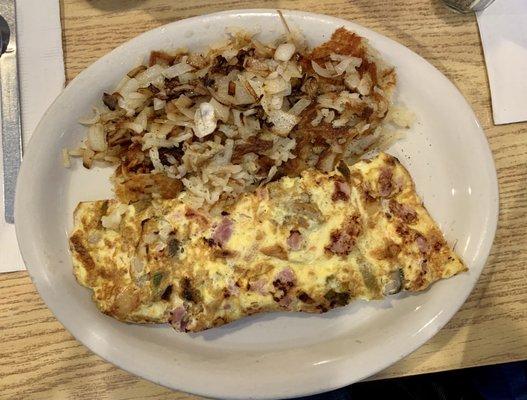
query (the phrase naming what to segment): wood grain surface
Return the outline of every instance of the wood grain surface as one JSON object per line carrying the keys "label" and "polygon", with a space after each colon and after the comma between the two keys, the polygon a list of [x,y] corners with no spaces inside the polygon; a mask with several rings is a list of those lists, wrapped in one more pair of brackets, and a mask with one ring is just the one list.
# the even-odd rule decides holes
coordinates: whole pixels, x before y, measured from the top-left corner
{"label": "wood grain surface", "polygon": [[[183,18],[221,10],[259,7],[307,10],[336,16],[354,21],[400,42],[427,59],[455,83],[471,104],[485,130],[493,152],[499,177],[501,209],[497,234],[491,254],[477,286],[463,307],[443,330],[420,349],[377,376],[384,378],[527,359],[527,123],[493,126],[488,84],[475,16],[454,14],[436,0],[272,0],[262,1],[218,0],[213,3],[205,0],[65,0],[61,2],[66,73],[68,80],[118,45],[151,28]],[[191,399],[196,397],[172,391],[131,375],[111,365],[93,354],[66,332],[40,299],[26,272],[0,274],[0,399]]]}

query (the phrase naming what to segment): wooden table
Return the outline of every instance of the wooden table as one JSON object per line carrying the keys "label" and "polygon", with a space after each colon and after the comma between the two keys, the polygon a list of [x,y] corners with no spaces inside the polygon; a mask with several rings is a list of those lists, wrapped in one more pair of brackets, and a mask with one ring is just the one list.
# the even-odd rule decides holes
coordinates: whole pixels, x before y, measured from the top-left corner
{"label": "wooden table", "polygon": [[[437,0],[275,0],[259,1],[223,0],[212,6],[208,0],[62,0],[66,78],[71,79],[83,69],[118,45],[151,28],[183,18],[221,10],[258,7],[307,10],[352,20],[398,41],[427,59],[455,83],[471,104],[485,130],[493,152],[499,177],[501,210],[497,234],[488,262],[475,289],[463,307],[443,330],[420,349],[377,376],[385,378],[527,359],[527,123],[493,126],[488,84],[476,21],[473,15],[458,15],[449,11]],[[172,391],[131,375],[102,360],[71,337],[42,302],[26,272],[0,274],[0,397],[11,399],[144,399],[188,399],[196,397]]]}

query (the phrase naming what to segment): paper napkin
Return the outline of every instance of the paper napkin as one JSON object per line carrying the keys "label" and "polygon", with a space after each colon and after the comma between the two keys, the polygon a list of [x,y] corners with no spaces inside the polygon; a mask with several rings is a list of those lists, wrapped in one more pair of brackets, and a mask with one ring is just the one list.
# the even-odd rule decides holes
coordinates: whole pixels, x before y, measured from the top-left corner
{"label": "paper napkin", "polygon": [[[44,112],[63,89],[65,80],[62,46],[62,38],[59,0],[17,0],[17,35],[19,78],[21,95],[22,125],[23,143],[27,144],[32,133]],[[0,272],[5,272],[25,269],[16,241],[14,225],[5,223],[4,218],[2,178],[0,181]],[[0,156],[0,178],[3,173]]]}
{"label": "paper napkin", "polygon": [[527,121],[527,0],[496,0],[486,9],[477,13],[477,17],[485,58],[490,85],[494,123],[498,125],[522,121]]}

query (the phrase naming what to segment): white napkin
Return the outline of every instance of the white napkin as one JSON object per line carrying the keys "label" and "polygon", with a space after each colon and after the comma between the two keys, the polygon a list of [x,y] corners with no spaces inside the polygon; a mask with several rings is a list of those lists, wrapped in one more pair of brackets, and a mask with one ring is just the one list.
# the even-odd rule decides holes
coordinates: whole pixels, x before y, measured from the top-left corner
{"label": "white napkin", "polygon": [[522,121],[527,121],[527,0],[497,0],[486,9],[477,13],[477,18],[485,57],[491,92],[494,123],[498,125]]}
{"label": "white napkin", "polygon": [[[43,114],[64,87],[65,79],[63,59],[59,0],[17,0],[17,31],[18,59],[23,131],[23,142],[27,145],[31,134],[35,128]],[[2,178],[0,180],[0,272],[5,272],[25,269],[18,247],[15,235],[14,225],[5,223],[4,218]],[[0,178],[3,173],[0,156]]]}

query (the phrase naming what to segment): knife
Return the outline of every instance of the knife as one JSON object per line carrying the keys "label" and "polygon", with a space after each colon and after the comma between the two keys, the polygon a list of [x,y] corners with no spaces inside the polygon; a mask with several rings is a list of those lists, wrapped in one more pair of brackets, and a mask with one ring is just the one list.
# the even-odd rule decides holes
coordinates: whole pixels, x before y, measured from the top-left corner
{"label": "knife", "polygon": [[0,5],[0,33],[2,54],[0,56],[0,81],[2,124],[3,173],[4,195],[4,214],[6,223],[14,223],[14,205],[16,181],[22,156],[22,145],[19,88],[17,61],[16,18],[16,11],[15,0],[1,0]]}

